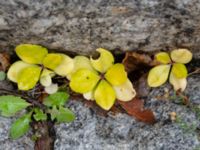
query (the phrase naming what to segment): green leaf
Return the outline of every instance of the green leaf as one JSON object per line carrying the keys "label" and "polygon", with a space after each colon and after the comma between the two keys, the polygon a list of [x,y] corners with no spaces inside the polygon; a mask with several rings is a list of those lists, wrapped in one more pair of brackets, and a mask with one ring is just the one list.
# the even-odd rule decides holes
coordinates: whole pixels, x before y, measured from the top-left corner
{"label": "green leaf", "polygon": [[48,51],[47,49],[43,47],[38,45],[28,44],[21,44],[16,47],[16,53],[24,62],[32,64],[42,64],[42,62],[45,56],[47,55]]}
{"label": "green leaf", "polygon": [[70,122],[74,120],[75,120],[75,116],[73,112],[67,108],[61,107],[60,106],[58,110],[56,107],[52,107],[54,108],[50,111],[51,117],[51,118],[53,121],[56,117],[57,122],[61,123],[62,122]]}
{"label": "green leaf", "polygon": [[1,81],[5,80],[6,76],[6,73],[2,71],[0,71],[0,81]]}
{"label": "green leaf", "polygon": [[63,106],[67,101],[69,97],[69,95],[65,92],[58,92],[53,94],[52,94],[46,98],[45,97],[44,103],[45,105],[50,107],[55,106]]}
{"label": "green leaf", "polygon": [[165,83],[168,78],[170,69],[170,65],[161,65],[157,66],[151,69],[148,75],[148,80],[147,78],[148,84],[151,87],[157,87]]}
{"label": "green leaf", "polygon": [[174,65],[173,63],[172,72],[175,76],[175,77],[180,78],[186,78],[188,73],[187,70],[186,66],[183,64],[179,63],[175,63]]}
{"label": "green leaf", "polygon": [[28,103],[24,100],[19,97],[12,96],[8,95],[9,96],[0,96],[0,107],[1,115],[7,117],[15,115],[15,113],[16,113],[21,110],[31,105],[32,104]]}
{"label": "green leaf", "polygon": [[171,60],[168,54],[169,53],[163,52],[161,52],[157,54],[156,55],[155,57],[158,62],[165,64],[167,64],[171,62]]}
{"label": "green leaf", "polygon": [[17,120],[13,123],[10,130],[10,134],[12,139],[16,139],[22,136],[29,130],[30,126],[29,123],[30,125],[31,119],[31,113],[27,114],[23,116]]}
{"label": "green leaf", "polygon": [[36,121],[42,121],[47,120],[47,115],[40,109],[39,108],[35,108],[34,110],[35,114],[33,116]]}

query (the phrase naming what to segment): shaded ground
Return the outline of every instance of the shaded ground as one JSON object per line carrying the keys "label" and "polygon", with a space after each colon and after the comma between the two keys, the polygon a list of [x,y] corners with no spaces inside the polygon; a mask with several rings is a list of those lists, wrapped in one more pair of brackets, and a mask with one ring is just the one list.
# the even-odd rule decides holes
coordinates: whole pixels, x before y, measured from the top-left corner
{"label": "shaded ground", "polygon": [[[55,144],[55,150],[86,150],[84,149],[92,150],[122,150],[120,149],[129,150],[133,149],[142,150],[169,150],[167,149],[176,150],[193,150],[200,145],[198,128],[199,129],[200,122],[197,115],[192,109],[180,104],[176,104],[173,102],[168,100],[165,96],[168,90],[167,89],[171,90],[171,86],[167,85],[162,87],[152,90],[146,100],[146,106],[151,108],[154,112],[158,121],[155,125],[147,125],[136,120],[125,114],[120,114],[114,115],[113,113],[109,113],[108,117],[99,116],[91,109],[84,106],[82,102],[72,101],[68,104],[75,113],[76,113],[77,117],[73,123],[67,124],[55,125],[57,137]],[[10,124],[16,118],[4,118],[0,117],[0,150],[32,150],[34,143],[30,140],[31,136],[30,132],[25,136],[13,142],[8,136]],[[195,104],[200,103],[200,75],[194,75],[188,78],[188,86],[185,93],[189,96],[191,103]],[[172,123],[169,118],[169,113],[175,111],[181,119],[181,123],[176,123],[177,122]],[[186,124],[186,126],[181,126],[181,124]]]}

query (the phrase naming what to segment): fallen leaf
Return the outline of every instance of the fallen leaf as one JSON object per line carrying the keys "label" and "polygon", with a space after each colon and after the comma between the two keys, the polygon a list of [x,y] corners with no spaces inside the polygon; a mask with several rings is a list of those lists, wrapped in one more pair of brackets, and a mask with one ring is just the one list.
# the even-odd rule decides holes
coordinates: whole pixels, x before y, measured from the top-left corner
{"label": "fallen leaf", "polygon": [[1,53],[0,54],[0,70],[2,71],[6,71],[10,65],[10,59],[9,55],[5,52]]}
{"label": "fallen leaf", "polygon": [[118,101],[118,102],[121,106],[127,113],[128,114],[131,116],[132,116],[141,121],[144,122],[151,124],[155,123],[156,121],[155,117],[153,113],[150,109],[144,109],[144,102],[141,100],[137,98],[134,98],[134,99],[128,102],[126,102]]}
{"label": "fallen leaf", "polygon": [[125,57],[122,62],[124,65],[127,72],[131,72],[139,69],[142,67],[146,66],[147,67],[151,67],[156,65],[157,64],[159,63],[154,61],[153,60],[149,55],[145,54],[141,54],[134,52],[127,52],[125,56]]}

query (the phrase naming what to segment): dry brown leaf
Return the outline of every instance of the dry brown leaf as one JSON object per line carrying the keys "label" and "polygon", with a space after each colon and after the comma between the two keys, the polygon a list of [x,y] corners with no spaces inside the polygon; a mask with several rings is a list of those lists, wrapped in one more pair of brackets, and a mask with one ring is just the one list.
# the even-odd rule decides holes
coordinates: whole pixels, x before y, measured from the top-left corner
{"label": "dry brown leaf", "polygon": [[155,123],[156,121],[155,117],[153,113],[150,109],[144,109],[144,102],[141,100],[137,98],[134,98],[134,99],[128,102],[126,102],[118,101],[118,102],[122,107],[129,115],[134,117],[143,122],[145,122],[151,124]]}
{"label": "dry brown leaf", "polygon": [[0,70],[5,72],[8,68],[10,65],[10,59],[9,55],[5,52],[1,53],[0,54]]}
{"label": "dry brown leaf", "polygon": [[154,61],[153,61],[151,57],[149,55],[145,54],[141,54],[134,52],[127,52],[125,56],[125,58],[124,58],[122,63],[123,63],[127,72],[131,72],[139,69],[142,67],[146,66],[147,67],[155,66],[155,65],[159,63]]}

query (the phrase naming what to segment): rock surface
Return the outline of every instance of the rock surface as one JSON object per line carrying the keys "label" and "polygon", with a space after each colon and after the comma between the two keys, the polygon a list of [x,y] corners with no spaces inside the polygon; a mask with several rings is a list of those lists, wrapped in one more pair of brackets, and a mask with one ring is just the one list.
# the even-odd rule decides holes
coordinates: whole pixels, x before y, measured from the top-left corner
{"label": "rock surface", "polygon": [[[192,109],[188,108],[184,105],[176,104],[173,101],[169,100],[172,95],[172,87],[167,84],[159,88],[154,89],[149,93],[148,97],[144,99],[146,102],[146,107],[152,109],[157,119],[157,123],[153,125],[148,125],[137,121],[133,118],[125,114],[119,113],[115,115],[111,112],[108,115],[108,117],[101,116],[94,112],[94,110],[85,106],[82,102],[74,101],[70,101],[68,104],[71,109],[76,113],[76,119],[73,123],[65,124],[55,125],[56,133],[55,150],[122,150],[120,149],[129,150],[135,149],[139,150],[193,150],[196,148],[200,148],[199,132],[200,124],[200,116],[196,115],[200,112],[196,112]],[[12,141],[9,137],[9,130],[12,122],[20,116],[19,113],[16,117],[8,118],[0,117],[0,150],[34,150],[34,143],[31,139],[31,131],[20,139]],[[200,87],[200,75],[193,75],[188,78],[188,86],[185,92],[193,104],[200,107],[200,95],[199,91]],[[171,122],[168,115],[172,112],[176,112],[181,121],[179,122]],[[11,90],[12,86],[6,81],[1,81],[0,86]],[[169,92],[170,96],[164,96]]]}
{"label": "rock surface", "polygon": [[[200,58],[200,19],[199,15],[200,11],[200,1],[196,0],[173,0],[175,1],[164,0],[67,0],[0,0],[0,51],[13,50],[16,45],[22,43],[33,43],[43,45],[50,49],[65,52],[73,52],[88,55],[94,52],[95,48],[102,47],[112,50],[139,50],[151,52],[159,50],[170,50],[174,48],[183,47],[191,49],[195,58]],[[162,99],[158,100],[155,98],[161,96],[172,86],[164,86],[160,88],[152,90],[146,101],[146,107],[151,108],[154,112],[158,121],[155,125],[147,125],[136,120],[125,114],[120,114],[114,115],[110,112],[107,118],[98,115],[91,109],[87,108],[80,102],[70,101],[69,105],[76,114],[78,118],[73,123],[57,125],[56,128],[57,138],[55,144],[55,150],[122,150],[120,149],[129,150],[133,149],[142,150],[192,150],[200,146],[199,136],[197,132],[192,129],[200,128],[200,122],[198,117],[194,111],[182,105],[175,104],[167,99]],[[30,140],[31,135],[30,133],[14,142],[8,137],[11,124],[16,118],[6,118],[0,117],[0,150],[32,150],[34,143]],[[190,98],[192,103],[196,105],[200,104],[200,76],[193,76],[188,79],[188,87],[186,91]],[[182,118],[182,122],[186,124],[190,127],[187,131],[178,123],[173,123],[169,121],[169,113],[173,111]],[[8,86],[1,82],[0,86]]]}
{"label": "rock surface", "polygon": [[[185,106],[172,103],[169,99],[157,99],[156,97],[163,96],[167,90],[171,88],[171,86],[164,86],[160,88],[152,90],[147,99],[147,106],[151,108],[154,112],[158,121],[155,125],[147,125],[143,123],[137,121],[129,116],[125,114],[121,114],[113,115],[111,112],[107,118],[100,116],[94,113],[91,109],[87,108],[81,103],[71,101],[70,105],[72,110],[76,111],[77,119],[73,123],[69,124],[65,124],[57,125],[56,129],[57,133],[57,139],[55,145],[55,150],[86,150],[84,149],[93,150],[133,150],[131,149],[140,150],[193,150],[200,146],[199,136],[195,129],[199,127],[200,123],[199,119],[191,109],[185,107]],[[197,98],[199,102],[200,96],[199,90],[200,86],[200,77],[196,76],[189,78],[188,85],[186,92],[191,100],[192,104]],[[175,111],[182,121],[179,123],[173,123],[169,121],[169,114]],[[187,127],[181,127],[181,124],[187,124]],[[196,93],[195,97],[191,94],[191,90],[193,90],[192,93]]]}
{"label": "rock surface", "polygon": [[191,49],[196,57],[200,58],[200,53],[199,49],[200,45],[200,19],[199,15],[200,11],[200,0],[174,0],[172,1],[166,0],[85,0],[0,0],[0,50],[13,50],[16,45],[22,43],[34,43],[43,45],[51,49],[56,49],[62,51],[67,51],[85,54],[89,54],[99,47],[103,47],[112,50],[121,50],[125,51],[130,50],[155,51],[160,50],[172,50],[173,48],[184,47]]}

